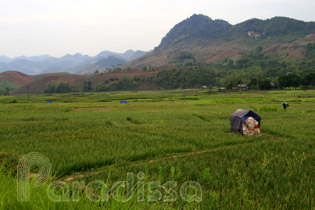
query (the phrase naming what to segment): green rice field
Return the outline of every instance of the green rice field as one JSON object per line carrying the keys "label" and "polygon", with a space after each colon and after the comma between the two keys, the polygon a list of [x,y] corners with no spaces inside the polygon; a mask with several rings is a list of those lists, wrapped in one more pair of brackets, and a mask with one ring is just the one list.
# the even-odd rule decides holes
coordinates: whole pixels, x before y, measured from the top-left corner
{"label": "green rice field", "polygon": [[[224,93],[210,92],[206,90],[174,90],[172,91],[152,91],[33,95],[26,95],[0,96],[0,209],[315,209],[315,90],[225,92]],[[65,202],[55,202],[48,198],[46,191],[48,182],[41,187],[31,187],[31,200],[27,202],[17,202],[17,182],[14,163],[24,155],[31,152],[38,152],[48,157],[52,164],[53,179],[66,182],[71,188],[73,182],[81,181],[87,183],[102,179],[110,187],[117,181],[125,181],[128,172],[144,175],[144,199],[140,201],[137,196],[139,190],[135,189],[135,195],[127,202],[116,202],[110,195],[107,201],[93,202],[87,199],[83,189],[78,202],[71,201]],[[230,133],[230,125],[229,116],[238,108],[251,109],[261,116],[261,136],[251,137]],[[202,188],[202,194],[190,201],[180,198],[180,188],[187,180],[199,183]],[[154,202],[150,201],[147,184],[154,181],[161,182],[160,194]],[[281,107],[284,100],[290,104],[286,111]],[[167,185],[170,181],[176,182],[169,191]],[[127,100],[128,104],[120,104],[121,100]],[[4,164],[7,160],[13,164]]]}

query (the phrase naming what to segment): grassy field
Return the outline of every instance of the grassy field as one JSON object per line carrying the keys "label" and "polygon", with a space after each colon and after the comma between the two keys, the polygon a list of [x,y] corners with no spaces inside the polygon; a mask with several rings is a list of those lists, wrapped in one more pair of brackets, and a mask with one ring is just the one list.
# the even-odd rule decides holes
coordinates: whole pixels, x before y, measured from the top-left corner
{"label": "grassy field", "polygon": [[[63,180],[70,184],[75,181],[91,182],[95,180],[105,180],[110,186],[116,181],[125,180],[128,172],[143,172],[145,183],[152,181],[159,181],[163,184],[169,181],[177,181],[173,194],[161,187],[162,196],[158,202],[140,202],[134,197],[129,202],[121,203],[113,201],[94,203],[82,196],[81,202],[55,203],[49,200],[44,188],[33,189],[31,203],[20,203],[16,201],[16,182],[14,176],[6,175],[4,168],[0,169],[0,209],[14,208],[19,209],[101,208],[114,209],[315,209],[314,193],[315,175],[314,139],[315,129],[315,91],[286,91],[214,93],[207,90],[175,90],[173,91],[154,91],[43,95],[31,95],[29,103],[26,95],[0,96],[0,153],[6,153],[18,158],[30,152],[39,152],[48,157],[52,163],[54,176],[59,180]],[[262,118],[261,128],[263,135],[258,137],[250,137],[229,133],[229,115],[239,108],[251,109],[259,114]],[[188,181],[197,181],[202,187],[202,202],[187,202],[179,197],[180,186]],[[290,105],[287,111],[282,110],[281,102],[287,101]],[[175,202],[163,202],[167,197],[178,196]],[[129,104],[120,104],[120,100],[127,100]],[[46,100],[53,100],[50,105]]]}

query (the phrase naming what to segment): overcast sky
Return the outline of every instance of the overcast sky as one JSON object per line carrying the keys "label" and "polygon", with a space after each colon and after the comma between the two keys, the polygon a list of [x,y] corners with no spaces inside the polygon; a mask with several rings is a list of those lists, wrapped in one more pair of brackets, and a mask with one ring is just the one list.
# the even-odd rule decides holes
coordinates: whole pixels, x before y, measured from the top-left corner
{"label": "overcast sky", "polygon": [[315,0],[109,0],[0,0],[0,55],[6,55],[11,57],[24,55],[31,56],[45,54],[59,57],[68,53],[73,54],[77,52],[93,56],[103,50],[123,52],[128,49],[141,50],[149,50],[154,48],[174,25],[196,13],[206,15],[214,19],[223,19],[231,23],[235,24],[254,17],[264,19],[276,16],[285,16],[307,21],[315,21]]}

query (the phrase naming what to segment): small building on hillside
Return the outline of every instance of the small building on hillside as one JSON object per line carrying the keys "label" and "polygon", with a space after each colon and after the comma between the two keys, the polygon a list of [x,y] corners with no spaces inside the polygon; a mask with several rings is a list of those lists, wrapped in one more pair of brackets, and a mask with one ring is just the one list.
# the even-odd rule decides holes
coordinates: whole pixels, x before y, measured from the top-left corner
{"label": "small building on hillside", "polygon": [[226,88],[224,87],[220,87],[219,90],[219,92],[226,92]]}
{"label": "small building on hillside", "polygon": [[247,84],[239,84],[235,87],[232,87],[232,90],[235,91],[244,91],[249,90],[249,88]]}
{"label": "small building on hillside", "polygon": [[272,82],[271,83],[271,88],[273,89],[277,89],[278,87],[278,85],[276,83]]}
{"label": "small building on hillside", "polygon": [[247,84],[238,84],[237,86],[238,90],[248,90],[249,88]]}

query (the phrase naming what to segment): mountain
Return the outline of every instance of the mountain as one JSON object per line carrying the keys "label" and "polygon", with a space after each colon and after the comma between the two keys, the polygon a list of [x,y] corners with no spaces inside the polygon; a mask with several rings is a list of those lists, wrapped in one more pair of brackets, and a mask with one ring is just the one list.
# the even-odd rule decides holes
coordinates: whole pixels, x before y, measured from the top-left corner
{"label": "mountain", "polygon": [[139,51],[127,50],[126,52],[122,53],[117,53],[109,51],[103,51],[96,56],[95,56],[91,62],[85,64],[77,73],[82,74],[89,74],[94,73],[97,69],[101,72],[106,72],[108,68],[109,68],[124,64],[129,61],[139,58],[148,53],[144,51]]}
{"label": "mountain", "polygon": [[276,38],[276,37],[281,38],[288,35],[295,36],[297,39],[300,35],[304,36],[315,32],[315,22],[308,22],[310,23],[284,17],[276,17],[267,20],[251,19],[234,26],[223,20],[215,20],[203,15],[194,15],[178,24],[163,38],[159,48],[167,48],[184,44],[205,45],[203,44],[210,45],[215,41],[223,41],[227,42],[232,40],[236,40],[240,38],[245,38],[249,36],[257,39]]}
{"label": "mountain", "polygon": [[178,65],[178,57],[183,53],[190,53],[194,58],[193,62],[201,64],[209,64],[227,58],[234,60],[238,59],[245,54],[253,51],[258,47],[262,47],[263,54],[276,54],[286,58],[301,59],[305,57],[305,51],[307,43],[311,43],[315,41],[315,22],[306,22],[284,17],[275,17],[267,20],[251,19],[241,23],[233,25],[223,20],[214,20],[204,15],[196,15],[196,14],[174,26],[166,35],[162,40],[159,46],[154,49],[154,51],[140,58],[127,63],[126,66],[136,70],[148,66],[152,67],[169,68]]}
{"label": "mountain", "polygon": [[5,56],[0,56],[0,63],[7,63],[11,61],[13,60],[9,57]]}
{"label": "mountain", "polygon": [[[54,73],[63,72],[75,74],[78,73],[91,73],[95,71],[95,69],[91,67],[95,65],[95,68],[106,69],[107,67],[111,67],[118,64],[123,64],[127,61],[138,58],[146,54],[146,52],[142,51],[137,51],[129,50],[124,53],[117,53],[108,51],[104,51],[94,57],[77,53],[73,55],[67,54],[65,56],[58,58],[47,55],[33,56],[29,57],[25,56],[21,56],[12,58],[5,56],[0,56],[0,72],[9,71],[18,71],[22,72],[26,74],[33,75],[45,73]],[[90,68],[94,70],[89,71]]]}
{"label": "mountain", "polygon": [[42,55],[38,56],[32,56],[28,57],[26,56],[22,56],[16,57],[12,59],[13,61],[17,60],[21,60],[36,61],[46,61],[53,60],[54,58],[54,57],[47,55]]}
{"label": "mountain", "polygon": [[161,43],[158,48],[161,49],[166,49],[174,46],[186,44],[192,44],[201,45],[206,44],[214,40],[219,40],[226,36],[226,31],[230,30],[232,26],[228,22],[220,20],[213,20],[207,16],[201,15],[193,15],[193,16],[174,26],[172,30],[163,38]]}
{"label": "mountain", "polygon": [[29,60],[21,59],[15,59],[11,62],[7,63],[4,65],[0,66],[1,67],[0,72],[3,71],[9,70],[12,71],[18,71],[23,72],[23,73],[32,75],[41,73],[42,69],[46,68],[47,63],[45,62],[38,62]]}
{"label": "mountain", "polygon": [[127,61],[138,58],[147,54],[147,52],[138,50],[139,51],[127,50],[126,52],[122,53],[117,53],[109,51],[103,51],[96,56],[97,57],[102,57],[104,58],[112,56],[113,57],[121,58]]}
{"label": "mountain", "polygon": [[103,72],[107,71],[108,68],[117,66],[118,65],[124,64],[128,61],[122,58],[113,56],[109,56],[109,57],[99,59],[96,63],[90,65],[86,65],[81,71],[77,72],[81,74],[86,74],[95,72],[97,69],[99,72]]}
{"label": "mountain", "polygon": [[[10,89],[12,93],[24,93],[28,90],[33,93],[43,93],[51,81],[59,85],[67,82],[73,91],[92,91],[86,89],[88,82],[97,91],[168,88],[190,88],[206,86],[232,87],[240,81],[246,79],[247,84],[255,88],[264,84],[278,82],[290,71],[294,77],[301,77],[301,85],[312,85],[309,79],[314,70],[315,40],[315,23],[301,21],[284,17],[275,17],[267,20],[251,19],[235,25],[223,20],[215,20],[203,15],[194,15],[177,24],[168,32],[159,45],[151,52],[129,50],[123,53],[117,53],[109,51],[104,51],[93,57],[77,53],[73,55],[68,54],[60,58],[55,58],[47,55],[28,57],[9,58],[5,56],[0,56],[0,76],[1,88]],[[120,66],[118,68],[109,70],[112,66]],[[98,69],[100,74],[92,75]],[[15,84],[20,87],[13,90]],[[21,73],[8,70],[19,70]]]}
{"label": "mountain", "polygon": [[79,54],[81,53],[77,53],[73,55],[67,54],[61,58],[55,59],[51,62],[46,62],[47,66],[44,71],[41,72],[44,73],[56,73],[61,72],[72,73],[76,73],[88,63],[92,61],[93,59],[93,57],[88,57],[90,56]]}
{"label": "mountain", "polygon": [[147,52],[138,50],[138,51],[129,50],[127,51],[123,54],[122,53],[121,57],[128,61],[135,59],[136,59],[145,55],[146,53],[147,55]]}
{"label": "mountain", "polygon": [[93,59],[86,56],[80,54],[70,55],[68,54],[60,58],[57,58],[46,55],[36,56],[29,57],[23,56],[12,58],[10,62],[0,65],[0,72],[9,70],[14,71],[18,71],[22,72],[26,74],[32,75],[51,72],[66,72],[75,73],[78,68],[82,67],[86,63]]}

